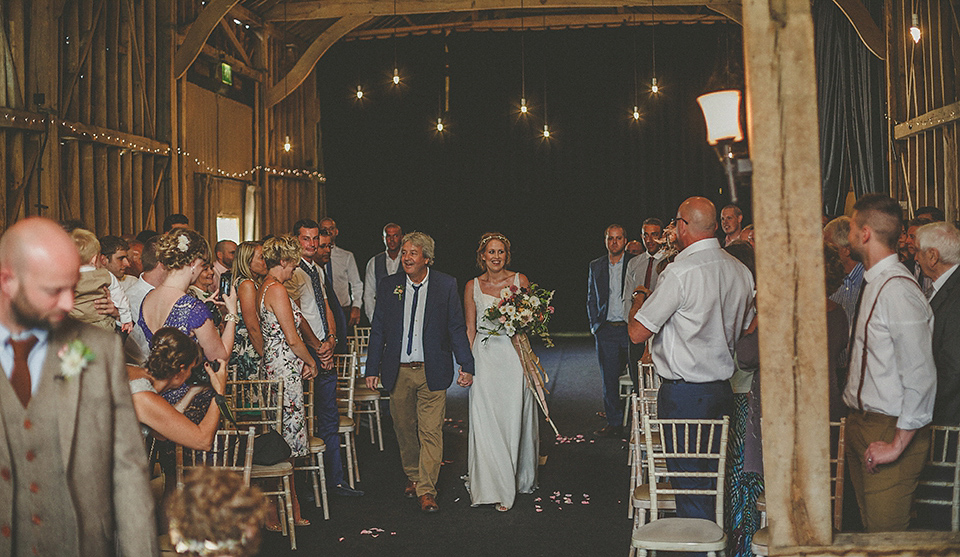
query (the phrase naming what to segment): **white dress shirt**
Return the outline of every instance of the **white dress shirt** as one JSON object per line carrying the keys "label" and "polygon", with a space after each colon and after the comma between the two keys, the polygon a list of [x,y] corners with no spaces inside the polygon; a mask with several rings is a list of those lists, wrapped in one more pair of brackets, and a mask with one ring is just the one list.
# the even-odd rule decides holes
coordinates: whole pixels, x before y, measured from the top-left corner
{"label": "white dress shirt", "polygon": [[958,267],[958,265],[954,264],[940,276],[937,280],[932,282],[932,290],[929,299],[933,299],[936,294],[940,290],[950,277],[954,273]]}
{"label": "white dress shirt", "polygon": [[[131,307],[128,298],[124,289],[114,274],[109,272],[111,282],[108,288],[111,300],[116,307],[119,313],[119,318],[117,321],[122,324],[134,321],[131,311]],[[96,267],[89,265],[81,265],[79,269],[82,272],[88,272],[96,269]]]}
{"label": "white dress shirt", "polygon": [[[369,321],[372,323],[376,299],[377,281],[376,276],[375,261],[378,255],[371,257],[366,265],[365,274],[365,287],[363,293],[363,307]],[[401,258],[398,251],[396,259],[391,259],[389,255],[384,252],[380,252],[385,254],[385,264],[387,275],[392,275],[397,273],[400,267]]]}
{"label": "white dress shirt", "polygon": [[650,351],[658,374],[667,379],[699,383],[730,379],[735,369],[733,353],[735,343],[754,318],[754,282],[749,270],[735,258],[720,248],[717,238],[708,238],[696,242],[684,249],[659,277],[657,288],[634,317],[646,328],[655,334]]}
{"label": "white dress shirt", "polygon": [[407,355],[408,340],[411,323],[411,317],[414,292],[414,284],[408,275],[405,280],[404,306],[402,339],[400,359],[401,363],[424,362],[423,341],[423,326],[429,278],[429,267],[427,274],[422,282],[417,295],[417,307],[413,319],[413,336],[411,353]]}
{"label": "white dress shirt", "polygon": [[350,306],[359,308],[362,306],[364,285],[360,277],[354,255],[353,253],[334,245],[331,252],[331,263],[333,272],[332,281],[334,291],[340,304],[345,307]]}
{"label": "white dress shirt", "polygon": [[[848,381],[842,398],[849,408],[858,409],[857,395],[861,381],[861,370],[865,328],[868,334],[866,367],[861,396],[864,410],[898,418],[897,428],[905,430],[918,429],[932,420],[937,378],[932,349],[932,335],[934,316],[929,304],[911,273],[899,262],[896,254],[892,254],[876,264],[864,273],[865,284],[851,352]],[[874,313],[867,321],[872,308]]]}
{"label": "white dress shirt", "polygon": [[[298,302],[303,317],[309,324],[317,338],[321,340],[325,339],[329,333],[323,325],[323,320],[319,311],[325,311],[325,305],[317,301],[313,287],[313,283],[309,274],[298,266],[294,271],[292,279],[295,285],[295,294],[291,297]],[[321,290],[323,290],[323,282],[325,278],[324,269],[311,262],[301,259],[301,262],[318,270],[321,283]],[[324,290],[323,295],[327,296]]]}
{"label": "white dress shirt", "polygon": [[155,288],[154,286],[144,280],[141,275],[126,292],[135,324],[134,328],[128,336],[124,343],[124,350],[126,361],[131,364],[142,365],[151,351],[143,331],[139,324],[140,312],[143,300],[147,294]]}
{"label": "white dress shirt", "polygon": [[[18,341],[31,335],[37,337],[37,342],[27,357],[27,361],[31,382],[31,393],[35,394],[42,378],[43,365],[48,349],[49,330],[41,329],[30,329],[17,336]],[[12,376],[14,364],[14,352],[11,343],[12,333],[0,323],[0,364],[9,380]]]}
{"label": "white dress shirt", "polygon": [[662,261],[667,250],[662,248],[651,256],[648,251],[632,258],[627,264],[625,284],[623,293],[624,315],[629,316],[633,301],[632,295],[638,286],[643,285],[647,269],[651,259],[653,259],[652,263],[650,284],[649,289],[654,292],[659,274],[657,270],[658,265]]}

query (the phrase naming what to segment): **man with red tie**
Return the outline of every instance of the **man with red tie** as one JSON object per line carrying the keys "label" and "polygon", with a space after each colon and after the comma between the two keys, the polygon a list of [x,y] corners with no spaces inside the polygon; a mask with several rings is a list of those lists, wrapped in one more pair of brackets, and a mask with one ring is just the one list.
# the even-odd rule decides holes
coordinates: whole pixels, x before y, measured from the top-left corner
{"label": "man with red tie", "polygon": [[[642,237],[645,251],[628,262],[627,269],[626,285],[624,293],[625,314],[628,314],[633,302],[632,296],[638,287],[642,286],[648,291],[654,291],[659,273],[657,269],[665,256],[667,250],[661,249],[662,245],[660,241],[663,233],[663,225],[660,219],[651,217],[642,222]],[[635,392],[639,391],[639,367],[638,363],[644,354],[646,344],[635,344],[631,342],[629,354],[629,373],[633,383]]]}

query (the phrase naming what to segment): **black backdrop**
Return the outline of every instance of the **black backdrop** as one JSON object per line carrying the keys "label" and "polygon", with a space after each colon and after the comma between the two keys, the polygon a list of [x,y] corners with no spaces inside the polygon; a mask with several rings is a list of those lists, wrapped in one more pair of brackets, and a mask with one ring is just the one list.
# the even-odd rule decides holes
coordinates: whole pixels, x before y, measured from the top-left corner
{"label": "black backdrop", "polygon": [[[476,242],[484,231],[498,230],[513,241],[513,268],[556,292],[554,331],[586,331],[585,294],[588,261],[604,253],[603,232],[609,222],[623,223],[630,238],[639,238],[641,220],[652,215],[668,221],[686,196],[705,195],[722,206],[724,177],[716,156],[705,140],[705,124],[695,98],[709,89],[730,60],[742,60],[739,26],[715,25],[659,25],[656,30],[657,71],[663,94],[653,98],[647,91],[651,72],[651,27],[525,32],[526,88],[531,114],[521,120],[517,110],[520,94],[520,32],[457,33],[386,40],[339,42],[321,60],[317,68],[328,207],[340,230],[339,244],[355,253],[362,275],[367,259],[383,248],[380,229],[388,221],[431,234],[437,242],[436,268],[456,276],[461,286],[478,272],[474,266]],[[450,102],[443,135],[436,134],[445,63],[449,65]],[[633,122],[634,67],[639,80],[642,121]],[[403,82],[398,89],[391,84],[395,45]],[[545,88],[551,140],[541,139]],[[363,101],[355,100],[358,83],[365,89]]]}

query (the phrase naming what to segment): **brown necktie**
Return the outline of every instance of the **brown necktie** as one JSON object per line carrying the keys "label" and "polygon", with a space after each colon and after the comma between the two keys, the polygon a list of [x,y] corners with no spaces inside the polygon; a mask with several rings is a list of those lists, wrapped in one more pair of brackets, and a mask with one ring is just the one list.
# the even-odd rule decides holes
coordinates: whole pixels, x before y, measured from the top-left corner
{"label": "brown necktie", "polygon": [[30,352],[39,339],[32,335],[21,340],[15,340],[11,338],[10,343],[14,351],[14,362],[13,371],[11,377],[11,383],[16,394],[25,408],[26,408],[31,398],[32,383],[27,361]]}
{"label": "brown necktie", "polygon": [[644,287],[648,289],[650,288],[650,283],[652,272],[652,268],[654,261],[654,256],[649,256],[648,261],[648,265],[646,270],[644,283]]}

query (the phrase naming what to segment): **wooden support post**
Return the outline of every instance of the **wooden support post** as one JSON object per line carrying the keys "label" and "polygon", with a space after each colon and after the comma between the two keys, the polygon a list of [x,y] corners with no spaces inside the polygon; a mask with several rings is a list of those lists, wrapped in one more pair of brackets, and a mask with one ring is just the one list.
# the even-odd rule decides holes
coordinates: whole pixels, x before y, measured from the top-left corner
{"label": "wooden support post", "polygon": [[[62,10],[62,2],[55,0],[41,0],[31,4],[29,72],[28,81],[31,93],[42,94],[44,98],[43,103],[36,103],[31,97],[28,107],[37,104],[54,113],[58,113],[58,102],[60,89],[59,78],[59,23]],[[55,219],[60,219],[60,204],[59,200],[61,163],[59,139],[56,126],[51,120],[47,127],[47,137],[38,145],[42,150],[39,162],[40,166],[35,181],[31,180],[31,188],[35,184],[38,190],[29,191],[25,203],[26,214],[46,216]]]}
{"label": "wooden support post", "polygon": [[811,10],[809,0],[744,0],[743,25],[749,134],[753,167],[754,213],[757,235],[757,275],[763,416],[764,469],[772,555],[777,547],[831,544],[831,527],[828,412],[828,378],[825,297],[821,221],[821,201],[815,61]]}

